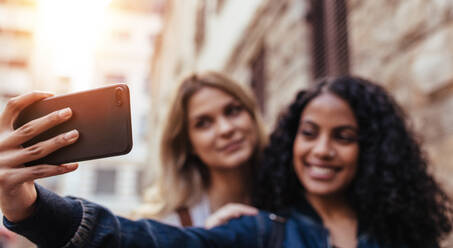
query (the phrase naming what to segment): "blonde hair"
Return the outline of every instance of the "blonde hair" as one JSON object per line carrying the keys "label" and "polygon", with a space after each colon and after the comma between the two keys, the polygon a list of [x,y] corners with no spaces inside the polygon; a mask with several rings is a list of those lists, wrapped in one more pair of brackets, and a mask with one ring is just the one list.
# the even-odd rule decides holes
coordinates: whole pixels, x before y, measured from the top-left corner
{"label": "blonde hair", "polygon": [[[201,200],[204,189],[209,185],[209,175],[206,167],[201,161],[190,154],[191,146],[188,133],[187,106],[189,99],[193,95],[199,90],[205,87],[211,87],[222,90],[237,99],[244,107],[248,111],[255,123],[257,132],[257,144],[251,159],[252,166],[256,167],[258,162],[258,157],[267,142],[266,130],[255,98],[248,88],[243,87],[228,77],[221,73],[209,71],[197,74],[193,74],[183,79],[170,106],[169,112],[165,122],[160,147],[160,169],[153,185],[145,191],[144,199],[145,203],[137,212],[140,217],[152,217],[157,218],[162,217],[183,207],[189,207]],[[252,173],[256,172],[252,169]]]}

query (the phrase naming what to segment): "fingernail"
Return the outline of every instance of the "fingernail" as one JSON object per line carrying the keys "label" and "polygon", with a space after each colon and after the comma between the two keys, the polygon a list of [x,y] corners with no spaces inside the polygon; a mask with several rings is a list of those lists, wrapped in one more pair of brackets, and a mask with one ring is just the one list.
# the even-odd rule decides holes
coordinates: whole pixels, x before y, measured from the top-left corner
{"label": "fingernail", "polygon": [[66,108],[64,109],[59,111],[59,116],[62,118],[66,119],[70,117],[71,116],[71,112],[72,112],[70,108]]}
{"label": "fingernail", "polygon": [[77,130],[73,130],[69,132],[67,132],[64,136],[64,138],[69,141],[78,137],[79,134]]}
{"label": "fingernail", "polygon": [[69,170],[73,170],[77,168],[78,166],[78,164],[74,163],[76,164],[67,164],[61,165],[64,167]]}
{"label": "fingernail", "polygon": [[48,97],[56,95],[54,93],[46,91],[36,91],[39,93]]}

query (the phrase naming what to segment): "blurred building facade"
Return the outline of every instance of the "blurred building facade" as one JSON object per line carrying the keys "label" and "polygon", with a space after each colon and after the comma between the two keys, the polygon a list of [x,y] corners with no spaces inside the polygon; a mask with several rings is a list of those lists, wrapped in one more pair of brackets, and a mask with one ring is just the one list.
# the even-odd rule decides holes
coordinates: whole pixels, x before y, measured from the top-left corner
{"label": "blurred building facade", "polygon": [[32,55],[34,47],[34,38],[35,22],[36,16],[35,11],[36,7],[33,1],[0,1],[0,106],[2,106],[8,98],[30,90],[33,86],[31,67]]}
{"label": "blurred building facade", "polygon": [[[16,96],[24,92],[30,91],[33,87],[32,66],[31,66],[33,51],[35,47],[34,39],[35,33],[36,6],[34,1],[20,1],[2,0],[0,3],[0,112],[9,98]],[[0,246],[8,248],[19,247],[30,247],[30,243],[9,232],[1,224],[0,229]]]}
{"label": "blurred building facade", "polygon": [[[9,98],[34,90],[46,90],[60,94],[102,86],[113,83],[127,83],[130,90],[133,137],[134,147],[129,155],[91,161],[82,162],[76,172],[66,175],[40,180],[40,183],[62,195],[76,195],[106,205],[116,213],[122,215],[127,215],[139,204],[141,196],[143,171],[147,165],[148,131],[148,115],[150,108],[149,82],[153,45],[161,26],[160,14],[163,10],[162,1],[120,0],[113,0],[106,9],[101,21],[105,24],[96,30],[98,38],[96,45],[92,44],[86,48],[94,48],[93,51],[79,51],[87,57],[76,73],[67,73],[57,68],[72,58],[66,58],[49,43],[48,30],[43,30],[44,15],[41,2],[34,0],[0,0],[0,110],[2,110]],[[12,241],[3,244],[7,247],[33,247],[30,243],[21,238],[17,237]],[[78,72],[86,73],[87,77],[77,78]],[[73,27],[63,27],[70,31]],[[57,60],[62,58],[67,60],[63,62]],[[75,48],[68,45],[68,50]],[[82,43],[87,40],[81,37]],[[85,13],[75,13],[80,16]],[[62,34],[52,33],[57,36]]]}
{"label": "blurred building facade", "polygon": [[[153,52],[153,44],[161,25],[160,14],[160,5],[152,4],[148,1],[112,1],[102,17],[103,27],[97,30],[99,38],[86,64],[81,66],[83,70],[89,70],[84,80],[84,85],[80,85],[74,75],[58,69],[60,54],[56,54],[52,47],[43,39],[42,20],[41,2],[34,0],[0,0],[0,110],[9,98],[34,90],[46,90],[60,94],[102,86],[113,83],[127,83],[130,89],[133,136],[134,146],[130,154],[123,156],[84,162],[80,163],[78,171],[67,175],[41,180],[41,183],[63,195],[77,195],[100,203],[110,207],[117,214],[126,215],[137,206],[140,200],[142,176],[147,159],[148,121],[147,117],[150,110],[149,80],[151,59]],[[88,54],[90,51],[81,51]]]}
{"label": "blurred building facade", "polygon": [[160,17],[152,12],[133,9],[114,9],[107,11],[105,17],[107,25],[103,30],[99,44],[95,51],[92,83],[89,88],[98,87],[113,83],[127,83],[130,89],[133,139],[133,148],[129,154],[122,156],[90,161],[82,162],[77,172],[62,176],[56,187],[58,191],[64,194],[75,195],[94,201],[109,207],[116,213],[122,215],[127,215],[140,203],[143,171],[147,165],[148,131],[147,117],[150,110],[150,100],[148,83],[151,58],[153,51],[153,43],[160,27]]}
{"label": "blurred building facade", "polygon": [[108,206],[116,213],[122,215],[127,215],[139,204],[141,196],[142,178],[143,171],[147,165],[148,120],[147,116],[150,110],[150,100],[148,83],[151,58],[153,51],[153,43],[160,26],[160,19],[158,15],[151,12],[134,9],[121,10],[113,9],[107,12],[105,17],[109,25],[103,30],[99,46],[95,49],[93,82],[91,88],[113,83],[127,83],[130,89],[133,139],[133,148],[129,154],[118,157],[82,162],[77,172],[65,175],[57,186],[58,191],[67,194],[80,196]]}
{"label": "blurred building facade", "polygon": [[[432,162],[434,174],[451,195],[453,195],[453,159],[453,77],[453,2],[448,0],[432,1],[417,0],[375,1],[348,0],[340,1],[318,0],[216,0],[208,1],[198,0],[184,1],[168,0],[162,33],[157,44],[153,63],[151,82],[153,106],[160,106],[152,109],[152,130],[161,131],[161,125],[171,92],[177,87],[180,78],[190,72],[211,69],[225,72],[240,82],[251,86],[260,100],[266,121],[273,124],[281,108],[290,102],[296,91],[312,83],[321,74],[323,63],[320,53],[327,58],[325,64],[334,63],[330,68],[338,69],[340,73],[348,72],[380,83],[391,92],[406,110],[416,131],[420,136]],[[158,151],[158,144],[151,141],[151,151]],[[343,55],[335,60],[338,54]]]}

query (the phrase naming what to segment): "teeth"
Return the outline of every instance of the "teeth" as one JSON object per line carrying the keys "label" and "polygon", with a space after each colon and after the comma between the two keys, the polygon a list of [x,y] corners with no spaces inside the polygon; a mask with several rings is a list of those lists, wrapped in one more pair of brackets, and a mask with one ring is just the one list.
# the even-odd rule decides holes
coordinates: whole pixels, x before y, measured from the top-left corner
{"label": "teeth", "polygon": [[336,171],[332,168],[322,167],[315,166],[311,166],[311,172],[316,176],[330,176],[334,174],[335,172]]}

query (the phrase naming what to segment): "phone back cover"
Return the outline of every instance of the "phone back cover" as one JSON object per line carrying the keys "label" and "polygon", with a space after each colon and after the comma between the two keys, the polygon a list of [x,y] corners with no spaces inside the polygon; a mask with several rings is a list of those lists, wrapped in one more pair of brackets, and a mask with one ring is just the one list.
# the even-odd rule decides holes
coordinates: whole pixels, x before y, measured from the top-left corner
{"label": "phone back cover", "polygon": [[17,128],[30,121],[60,109],[71,107],[73,114],[70,120],[55,127],[45,132],[23,144],[26,147],[53,137],[59,134],[75,129],[79,130],[79,138],[76,143],[58,150],[43,158],[26,164],[28,166],[38,164],[60,164],[125,154],[131,150],[132,145],[129,90],[126,84],[118,84],[82,92],[48,98],[34,104],[25,109],[19,116],[14,126]]}

